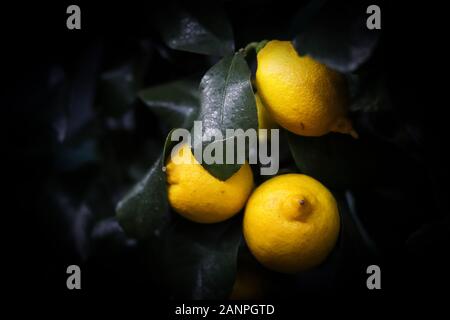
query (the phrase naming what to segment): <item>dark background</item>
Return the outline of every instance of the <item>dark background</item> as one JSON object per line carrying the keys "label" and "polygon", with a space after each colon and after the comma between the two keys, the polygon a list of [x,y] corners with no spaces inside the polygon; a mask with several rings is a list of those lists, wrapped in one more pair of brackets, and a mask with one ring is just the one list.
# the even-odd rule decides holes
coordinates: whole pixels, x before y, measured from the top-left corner
{"label": "dark background", "polygon": [[[82,31],[70,31],[65,28],[67,3],[47,4],[8,4],[3,7],[2,31],[6,89],[6,101],[2,108],[2,120],[5,131],[4,156],[9,164],[5,169],[7,188],[13,194],[6,201],[4,216],[12,217],[12,222],[2,226],[8,231],[7,252],[13,253],[7,264],[14,271],[9,278],[16,293],[71,297],[75,295],[137,294],[164,299],[172,295],[164,283],[160,282],[140,243],[127,238],[113,218],[115,205],[133,183],[133,179],[150,167],[161,147],[168,127],[138,101],[133,101],[127,110],[96,109],[99,96],[96,84],[101,74],[131,59],[148,58],[143,87],[191,76],[199,77],[217,60],[200,55],[172,50],[166,47],[152,22],[160,7],[152,3],[107,3],[94,5],[86,1],[79,1],[82,13]],[[272,298],[294,298],[301,294],[350,295],[360,298],[393,298],[400,295],[430,297],[445,289],[448,282],[449,231],[447,130],[448,126],[446,91],[446,59],[441,44],[445,41],[444,20],[439,18],[440,8],[426,4],[382,5],[382,37],[371,61],[373,69],[383,69],[392,104],[391,110],[357,116],[359,129],[386,145],[392,165],[386,170],[397,178],[380,186],[353,190],[360,220],[376,244],[377,253],[347,246],[338,256],[344,256],[337,281],[332,274],[335,270],[320,270],[300,279],[298,287],[280,276],[280,287],[272,293]],[[237,49],[251,41],[274,38],[289,39],[289,21],[301,4],[272,1],[225,1],[225,8],[232,24]],[[379,263],[382,270],[382,291],[370,293],[365,287],[365,265]],[[82,292],[67,292],[65,268],[70,264],[80,264],[83,274]],[[63,131],[65,136],[63,144],[58,139]],[[68,117],[66,106],[73,108]]]}

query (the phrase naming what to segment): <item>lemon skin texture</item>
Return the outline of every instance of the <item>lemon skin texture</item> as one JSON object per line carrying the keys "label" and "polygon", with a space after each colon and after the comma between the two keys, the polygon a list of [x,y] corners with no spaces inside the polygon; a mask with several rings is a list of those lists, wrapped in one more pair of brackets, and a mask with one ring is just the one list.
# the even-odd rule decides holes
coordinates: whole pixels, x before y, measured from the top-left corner
{"label": "lemon skin texture", "polygon": [[[221,181],[210,174],[198,163],[191,151],[189,145],[185,144],[179,149],[174,158],[169,160],[166,166],[166,172],[168,188],[168,197],[171,207],[178,213],[184,217],[195,222],[202,223],[213,223],[223,221],[238,213],[244,206],[253,188],[253,174],[250,167],[246,162],[235,174],[225,181]],[[176,163],[183,159],[186,163]]]}
{"label": "lemon skin texture", "polygon": [[269,140],[271,140],[271,130],[279,127],[270,115],[267,109],[263,104],[258,94],[255,94],[255,98],[256,102],[258,119],[258,129],[265,129],[266,131],[262,130],[258,131],[258,135],[259,145],[268,143]]}
{"label": "lemon skin texture", "polygon": [[273,129],[278,128],[278,126],[269,113],[267,109],[262,102],[261,99],[258,94],[255,94],[255,99],[257,108],[258,122],[258,128],[261,129]]}
{"label": "lemon skin texture", "polygon": [[346,117],[348,102],[348,92],[346,80],[342,75],[308,56],[299,56],[291,42],[274,40],[269,42],[261,49],[257,55],[256,86],[262,101],[275,121],[284,128],[298,135],[309,136],[321,136],[329,132],[338,132],[350,134],[357,137],[350,120]]}
{"label": "lemon skin texture", "polygon": [[315,267],[324,261],[335,245],[339,235],[340,223],[339,213],[335,199],[329,190],[318,181],[308,176],[300,174],[284,174],[270,179],[259,186],[253,193],[249,199],[246,207],[243,224],[243,231],[246,242],[250,250],[257,260],[266,267],[272,270],[284,273],[295,273]]}

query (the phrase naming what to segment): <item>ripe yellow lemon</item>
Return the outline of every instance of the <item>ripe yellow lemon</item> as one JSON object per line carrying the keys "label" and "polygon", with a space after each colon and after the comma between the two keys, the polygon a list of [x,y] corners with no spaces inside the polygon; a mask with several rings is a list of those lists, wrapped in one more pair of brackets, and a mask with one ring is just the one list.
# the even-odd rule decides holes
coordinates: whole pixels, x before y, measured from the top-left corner
{"label": "ripe yellow lemon", "polygon": [[272,118],[267,110],[267,109],[262,102],[261,99],[258,94],[255,94],[256,105],[257,109],[258,123],[258,128],[261,129],[273,129],[279,127],[276,123]]}
{"label": "ripe yellow lemon", "polygon": [[286,129],[298,135],[311,136],[321,136],[331,131],[350,134],[357,137],[350,120],[346,117],[348,100],[347,86],[344,76],[307,56],[299,56],[290,41],[269,41],[258,53],[257,58],[256,86],[263,102],[276,122]]}
{"label": "ripe yellow lemon", "polygon": [[257,106],[258,126],[259,129],[266,129],[266,131],[258,131],[258,135],[259,145],[264,144],[271,138],[271,134],[270,130],[278,128],[278,126],[275,121],[271,117],[267,109],[263,104],[258,94],[255,94],[256,106]]}
{"label": "ripe yellow lemon", "polygon": [[340,220],[336,201],[330,191],[318,181],[308,176],[300,174],[285,174],[270,179],[259,186],[252,194],[247,204],[244,217],[243,226],[244,236],[249,249],[258,261],[268,268],[279,272],[294,273],[308,269],[318,265],[325,259],[334,247],[338,237],[340,226]]}
{"label": "ripe yellow lemon", "polygon": [[168,196],[169,202],[172,208],[181,215],[190,220],[201,223],[213,223],[223,221],[231,217],[240,211],[244,206],[253,188],[253,175],[250,167],[246,162],[235,174],[225,181],[221,181],[210,174],[197,161],[191,151],[189,145],[185,144],[176,151],[176,156],[170,159],[166,166],[166,172],[168,188]]}

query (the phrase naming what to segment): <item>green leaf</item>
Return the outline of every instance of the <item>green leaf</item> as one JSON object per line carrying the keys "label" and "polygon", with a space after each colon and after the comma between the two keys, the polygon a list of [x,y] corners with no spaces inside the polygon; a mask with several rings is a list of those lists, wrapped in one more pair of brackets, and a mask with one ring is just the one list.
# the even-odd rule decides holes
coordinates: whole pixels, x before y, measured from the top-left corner
{"label": "green leaf", "polygon": [[190,128],[198,113],[199,107],[199,101],[198,82],[191,80],[181,80],[145,89],[139,92],[139,96],[146,106],[150,108],[161,120],[167,122],[170,128]]}
{"label": "green leaf", "polygon": [[[202,137],[194,137],[194,142],[201,140],[203,149],[210,144],[212,139],[211,135],[215,132],[219,132],[224,139],[226,136],[226,129],[241,129],[245,131],[251,128],[258,129],[257,118],[256,104],[250,78],[251,72],[242,54],[237,53],[233,55],[225,57],[205,74],[200,84],[201,98],[201,106],[199,119],[202,121],[203,129]],[[210,164],[202,163],[206,170],[220,180],[225,180],[232,176],[240,168],[241,164],[225,164],[225,143],[223,142],[224,155],[223,164]],[[231,138],[236,139],[236,134]]]}
{"label": "green leaf", "polygon": [[172,148],[178,142],[170,140],[172,132],[176,129],[172,129],[167,136],[165,142],[162,153],[145,177],[118,203],[116,210],[116,215],[119,222],[127,234],[129,236],[141,239],[145,239],[154,236],[160,236],[170,220],[170,215],[167,192],[165,169],[165,161]]}
{"label": "green leaf", "polygon": [[303,173],[313,177],[323,183],[329,188],[346,188],[351,186],[360,185],[373,183],[374,176],[376,175],[377,163],[376,154],[370,150],[370,146],[361,141],[346,135],[331,133],[321,137],[305,137],[289,133],[288,138],[290,148],[297,167]]}
{"label": "green leaf", "polygon": [[[314,18],[297,15],[294,30],[295,35],[293,42],[296,49],[301,55],[309,55],[332,68],[341,72],[350,72],[354,71],[370,57],[377,44],[380,33],[378,30],[369,30],[366,25],[367,14],[366,9],[371,3],[365,1],[356,3],[351,1],[347,2],[327,2],[324,6],[320,0],[319,0],[313,10],[303,10],[309,14],[314,14]],[[309,24],[299,23],[302,21],[308,21],[312,20]]]}
{"label": "green leaf", "polygon": [[155,163],[147,174],[118,204],[116,210],[116,217],[128,236],[143,239],[153,236],[159,236],[162,230],[169,218],[169,207],[167,197],[166,177],[162,168],[163,156],[161,156]]}
{"label": "green leaf", "polygon": [[230,24],[222,9],[217,4],[206,6],[192,6],[187,10],[179,4],[171,3],[165,9],[158,13],[157,20],[157,24],[164,41],[170,48],[190,52],[209,55],[223,56],[234,52],[234,42],[232,29]]}
{"label": "green leaf", "polygon": [[201,299],[223,299],[228,298],[235,280],[237,257],[238,251],[242,236],[241,229],[241,217],[235,217],[224,222],[212,224],[198,224],[177,216],[165,235],[161,249],[164,277],[167,284],[176,298]]}

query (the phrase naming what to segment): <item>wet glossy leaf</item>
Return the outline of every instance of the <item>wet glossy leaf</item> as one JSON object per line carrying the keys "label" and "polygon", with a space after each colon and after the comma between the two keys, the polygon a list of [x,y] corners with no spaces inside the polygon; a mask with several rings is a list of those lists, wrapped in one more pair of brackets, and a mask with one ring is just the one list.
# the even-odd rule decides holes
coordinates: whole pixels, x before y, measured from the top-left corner
{"label": "wet glossy leaf", "polygon": [[234,52],[234,44],[232,28],[219,4],[198,6],[191,6],[188,11],[180,4],[171,3],[157,16],[159,29],[165,42],[170,48],[180,50],[203,54],[222,56]]}
{"label": "wet glossy leaf", "polygon": [[[257,116],[255,99],[250,80],[251,72],[242,54],[238,53],[232,56],[227,56],[209,70],[204,76],[200,84],[201,98],[201,107],[199,119],[202,121],[203,129],[202,137],[194,136],[194,144],[200,140],[204,149],[212,142],[214,135],[218,133],[222,135],[222,138],[229,138],[236,139],[237,135],[226,137],[226,129],[241,129],[245,131],[248,129],[258,129]],[[210,173],[219,179],[226,180],[231,176],[240,168],[240,164],[225,164],[225,151],[224,154],[223,164],[206,164],[204,161],[202,164]],[[223,144],[223,150],[225,150],[225,145],[224,141],[217,141]]]}
{"label": "wet glossy leaf", "polygon": [[168,218],[168,211],[169,207],[167,197],[166,179],[165,174],[162,169],[162,155],[155,163],[144,178],[118,203],[116,211],[118,220],[128,236],[141,239],[159,235],[164,225]]}
{"label": "wet glossy leaf", "polygon": [[198,83],[194,80],[181,80],[145,89],[139,92],[139,97],[161,120],[166,122],[172,128],[190,128],[194,120],[197,116],[199,107],[199,102]]}

